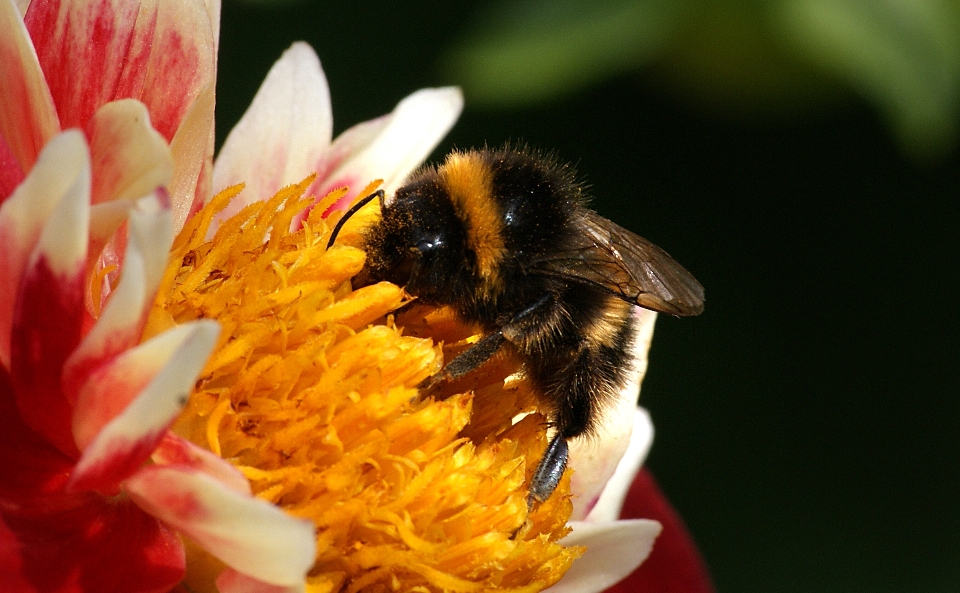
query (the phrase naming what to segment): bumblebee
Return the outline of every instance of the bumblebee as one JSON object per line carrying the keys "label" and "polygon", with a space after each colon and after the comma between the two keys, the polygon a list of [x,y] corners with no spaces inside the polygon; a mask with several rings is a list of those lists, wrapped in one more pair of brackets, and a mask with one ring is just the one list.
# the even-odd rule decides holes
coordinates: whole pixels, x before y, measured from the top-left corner
{"label": "bumblebee", "polygon": [[382,189],[357,203],[340,219],[329,240],[331,246],[344,222],[368,201],[379,197],[382,218],[364,231],[365,267],[354,280],[355,286],[386,280],[402,286],[422,303],[451,307],[461,320],[480,325],[484,337],[445,365],[441,372],[420,385],[423,390],[466,375],[505,348],[517,355],[555,432],[531,480],[528,505],[543,502],[553,493],[567,465],[569,439],[590,434],[598,425],[603,405],[625,385],[631,366],[630,354],[635,323],[631,307],[638,306],[677,316],[697,315],[703,311],[704,290],[694,277],[663,250],[587,208],[584,187],[576,181],[572,168],[536,151],[508,146],[503,148],[452,152],[441,166],[422,169],[388,199]]}

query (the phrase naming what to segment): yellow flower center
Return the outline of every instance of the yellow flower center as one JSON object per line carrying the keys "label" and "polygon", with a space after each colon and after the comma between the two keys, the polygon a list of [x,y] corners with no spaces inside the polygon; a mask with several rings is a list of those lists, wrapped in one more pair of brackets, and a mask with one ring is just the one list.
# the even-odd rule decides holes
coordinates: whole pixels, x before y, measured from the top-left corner
{"label": "yellow flower center", "polygon": [[[316,524],[318,555],[308,578],[308,591],[537,591],[556,583],[582,549],[559,546],[571,508],[567,478],[548,501],[528,515],[526,500],[528,479],[546,445],[543,416],[532,413],[516,422],[519,412],[535,412],[534,399],[521,380],[504,380],[518,365],[504,356],[432,397],[421,397],[414,386],[442,368],[442,360],[477,340],[476,332],[457,323],[449,311],[418,306],[397,286],[384,282],[352,291],[349,279],[363,267],[364,252],[351,246],[363,225],[379,214],[376,202],[349,221],[332,249],[325,249],[331,226],[319,214],[345,192],[337,190],[320,202],[297,231],[290,231],[292,219],[313,202],[302,196],[312,177],[264,202],[252,205],[221,225],[212,241],[205,238],[212,219],[241,188],[228,188],[188,222],[178,237],[144,337],[196,318],[212,318],[223,326],[220,341],[174,431],[235,464],[248,478],[256,495]],[[190,546],[188,585],[195,590],[213,590],[208,560]]]}

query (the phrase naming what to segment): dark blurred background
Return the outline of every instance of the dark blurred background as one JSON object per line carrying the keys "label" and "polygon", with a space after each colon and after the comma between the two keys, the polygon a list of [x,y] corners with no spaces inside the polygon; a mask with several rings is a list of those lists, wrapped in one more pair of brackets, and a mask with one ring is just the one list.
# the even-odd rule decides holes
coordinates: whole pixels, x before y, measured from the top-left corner
{"label": "dark blurred background", "polygon": [[[220,48],[217,126],[220,142],[243,112],[272,63],[295,40],[307,40],[319,54],[331,87],[336,131],[390,111],[401,98],[420,87],[457,84],[465,87],[466,111],[432,159],[451,149],[520,139],[571,160],[591,186],[597,211],[665,248],[707,287],[707,309],[701,318],[659,320],[641,401],[651,411],[657,432],[648,464],[692,529],[720,592],[939,592],[960,590],[960,399],[958,395],[958,287],[960,156],[955,143],[960,51],[960,18],[954,2],[902,0],[889,15],[855,0],[780,1],[776,19],[764,3],[713,1],[693,10],[683,2],[599,2],[597,15],[575,2],[461,2],[253,3],[224,0]],[[500,88],[483,77],[498,73],[497,59],[525,74]],[[523,61],[554,47],[554,64]],[[568,78],[536,86],[552,66]],[[592,55],[585,65],[570,60]]]}

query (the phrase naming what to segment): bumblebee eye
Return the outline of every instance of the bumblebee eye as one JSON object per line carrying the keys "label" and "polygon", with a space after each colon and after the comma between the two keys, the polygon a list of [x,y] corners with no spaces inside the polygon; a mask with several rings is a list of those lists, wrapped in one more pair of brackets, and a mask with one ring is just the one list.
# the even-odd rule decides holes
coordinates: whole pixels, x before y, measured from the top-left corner
{"label": "bumblebee eye", "polygon": [[417,244],[417,250],[423,253],[428,253],[438,248],[443,246],[443,242],[442,237],[436,236],[428,239],[426,238],[419,240]]}

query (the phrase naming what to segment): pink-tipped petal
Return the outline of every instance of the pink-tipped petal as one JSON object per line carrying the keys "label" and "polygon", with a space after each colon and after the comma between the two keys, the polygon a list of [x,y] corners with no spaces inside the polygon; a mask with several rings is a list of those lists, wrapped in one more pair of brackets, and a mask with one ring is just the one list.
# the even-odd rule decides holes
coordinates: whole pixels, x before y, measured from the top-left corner
{"label": "pink-tipped petal", "polygon": [[10,338],[10,367],[17,393],[18,406],[27,424],[69,454],[76,454],[76,448],[70,435],[71,406],[61,388],[62,369],[66,359],[79,342],[86,313],[84,305],[85,267],[89,223],[90,175],[89,159],[84,143],[71,154],[75,175],[71,176],[72,182],[54,207],[41,231],[36,245],[24,269],[14,307]]}
{"label": "pink-tipped petal", "polygon": [[83,453],[71,477],[70,488],[74,490],[90,489],[113,494],[122,480],[130,475],[147,460],[187,401],[191,389],[216,341],[220,326],[211,321],[200,321],[171,329],[124,353],[95,371],[79,394],[72,432]]}
{"label": "pink-tipped petal", "polygon": [[61,2],[33,2],[24,17],[63,127],[83,127],[100,106],[117,99],[134,98],[146,103],[155,128],[168,140],[172,139],[183,116],[201,88],[212,81],[215,74],[213,32],[207,7],[201,0],[176,0],[129,2],[122,0],[65,0]]}
{"label": "pink-tipped petal", "polygon": [[156,464],[181,466],[201,471],[216,479],[226,486],[241,494],[251,494],[251,488],[248,480],[236,467],[217,455],[190,442],[168,431],[153,453],[152,459]]}
{"label": "pink-tipped petal", "polygon": [[204,178],[210,175],[208,163],[212,158],[214,140],[213,135],[215,96],[213,82],[200,90],[196,99],[191,105],[170,145],[170,149],[175,163],[173,175],[169,188],[174,219],[174,228],[179,230],[191,212],[199,194],[204,199],[208,198],[209,180]]}
{"label": "pink-tipped petal", "polygon": [[[357,134],[346,133],[336,140],[332,148],[334,154],[348,155],[335,171],[317,184],[314,194],[321,197],[334,188],[349,186],[352,192],[337,204],[346,205],[373,179],[384,179],[383,187],[388,194],[392,193],[441,141],[460,115],[463,105],[462,91],[455,87],[419,90],[402,100],[384,122],[379,123],[382,127],[374,138],[369,138],[367,133]],[[350,142],[350,147],[339,146]]]}
{"label": "pink-tipped petal", "polygon": [[657,314],[646,309],[635,308],[634,318],[637,323],[632,354],[632,378],[618,395],[617,399],[605,407],[596,438],[574,440],[570,446],[570,465],[576,469],[571,480],[571,490],[574,496],[572,520],[582,520],[588,515],[597,503],[608,481],[615,471],[630,443],[636,416],[635,412],[641,383],[647,368],[647,358]]}
{"label": "pink-tipped petal", "polygon": [[4,246],[0,253],[0,321],[0,362],[9,367],[10,357],[10,335],[15,307],[14,303],[20,290],[22,277],[26,269],[27,263],[39,240],[41,232],[54,209],[66,193],[89,177],[89,158],[84,137],[79,131],[73,130],[56,136],[44,149],[29,175],[10,198],[0,206],[0,242]]}
{"label": "pink-tipped petal", "polygon": [[661,529],[660,523],[654,521],[638,519],[599,523],[571,522],[572,532],[561,541],[567,546],[587,546],[584,555],[575,561],[570,569],[558,583],[546,590],[552,593],[598,593],[615,584],[635,570],[648,556]]}
{"label": "pink-tipped petal", "polygon": [[89,138],[93,173],[92,203],[98,203],[117,200],[135,200],[152,192],[156,187],[168,185],[172,176],[173,162],[169,147],[161,135],[151,127],[150,118],[146,108],[141,102],[131,99],[124,99],[103,105],[87,124],[85,130]]}
{"label": "pink-tipped petal", "polygon": [[123,271],[120,281],[103,310],[100,317],[68,360],[64,372],[64,391],[74,398],[91,372],[98,366],[124,350],[138,344],[143,325],[166,265],[169,249],[173,238],[172,217],[166,201],[156,194],[137,200],[129,214],[127,242]]}
{"label": "pink-tipped petal", "polygon": [[313,564],[315,556],[315,536],[312,522],[296,519],[286,514],[274,505],[253,497],[241,495],[202,472],[150,465],[126,481],[126,490],[142,508],[188,536],[230,567],[255,579],[275,585],[294,586],[302,584],[306,573]]}
{"label": "pink-tipped petal", "polygon": [[0,81],[4,82],[0,96],[0,132],[23,172],[30,170],[44,146],[61,128],[52,96],[44,79],[44,75],[23,21],[22,14],[13,0],[0,0]]}
{"label": "pink-tipped petal", "polygon": [[620,460],[613,475],[607,482],[596,504],[584,520],[588,522],[597,522],[614,521],[619,518],[628,491],[639,471],[651,447],[653,438],[653,426],[647,411],[642,408],[635,408],[634,413],[634,425],[628,448]]}
{"label": "pink-tipped petal", "polygon": [[215,162],[213,186],[215,192],[239,183],[246,183],[243,193],[221,214],[221,218],[228,217],[246,205],[270,197],[283,187],[299,181],[316,171],[331,141],[333,125],[329,89],[318,58],[312,48],[305,43],[297,42],[292,45],[271,68],[247,111],[227,137]]}

